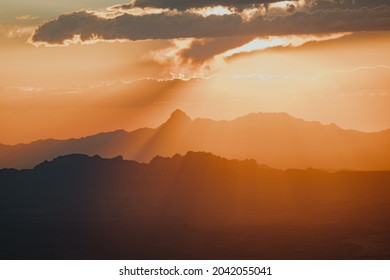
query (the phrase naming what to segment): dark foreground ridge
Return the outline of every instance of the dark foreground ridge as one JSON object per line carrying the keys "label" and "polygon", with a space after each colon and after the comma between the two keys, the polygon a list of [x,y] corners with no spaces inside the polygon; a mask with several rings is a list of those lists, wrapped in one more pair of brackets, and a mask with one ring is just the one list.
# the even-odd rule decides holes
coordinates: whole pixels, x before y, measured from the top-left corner
{"label": "dark foreground ridge", "polygon": [[184,156],[177,155],[171,158],[156,157],[147,165],[120,158],[104,159],[98,156],[74,155],[63,156],[49,162],[44,162],[30,170],[0,169],[0,259],[390,259],[390,172],[342,172],[330,173],[311,169],[282,171],[258,165],[254,160],[229,160],[206,153],[189,152]]}

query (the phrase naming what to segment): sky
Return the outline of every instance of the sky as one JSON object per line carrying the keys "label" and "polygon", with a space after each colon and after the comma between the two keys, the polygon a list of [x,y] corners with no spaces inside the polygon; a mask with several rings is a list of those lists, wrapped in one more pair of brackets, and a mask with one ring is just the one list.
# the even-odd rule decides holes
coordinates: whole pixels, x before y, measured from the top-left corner
{"label": "sky", "polygon": [[91,0],[65,1],[20,1],[0,0],[0,143],[8,144],[25,143],[40,139],[81,137],[105,131],[120,129],[132,130],[141,127],[154,127],[164,122],[175,109],[180,108],[193,118],[231,119],[253,112],[285,112],[299,118],[335,124],[343,128],[371,132],[390,129],[390,4],[388,0],[310,0],[288,1],[266,0],[175,0],[95,1]]}

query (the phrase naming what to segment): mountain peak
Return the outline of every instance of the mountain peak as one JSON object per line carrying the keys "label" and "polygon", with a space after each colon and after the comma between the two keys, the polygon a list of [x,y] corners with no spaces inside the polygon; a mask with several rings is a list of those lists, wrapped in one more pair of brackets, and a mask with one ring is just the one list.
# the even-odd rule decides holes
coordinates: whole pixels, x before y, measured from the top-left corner
{"label": "mountain peak", "polygon": [[189,116],[183,111],[179,109],[177,109],[173,112],[172,113],[170,117],[170,119],[183,118],[185,118],[191,120]]}
{"label": "mountain peak", "polygon": [[165,124],[172,123],[178,124],[180,123],[184,124],[185,123],[189,123],[191,122],[191,118],[184,112],[179,109],[176,109],[171,115],[170,117]]}

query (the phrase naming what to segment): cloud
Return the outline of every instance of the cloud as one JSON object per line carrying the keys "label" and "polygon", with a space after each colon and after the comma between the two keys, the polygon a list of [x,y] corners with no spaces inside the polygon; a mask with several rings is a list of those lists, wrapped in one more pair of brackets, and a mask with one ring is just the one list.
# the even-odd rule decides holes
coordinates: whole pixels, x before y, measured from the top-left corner
{"label": "cloud", "polygon": [[72,40],[75,36],[79,36],[82,41],[92,40],[97,38],[107,40],[123,39],[134,40],[159,39],[194,38],[215,37],[237,35],[241,32],[245,32],[242,18],[237,15],[229,15],[217,16],[213,15],[206,17],[196,14],[187,13],[173,14],[151,14],[139,16],[124,14],[115,18],[105,18],[99,17],[92,13],[83,11],[60,16],[58,19],[47,23],[38,28],[32,38],[34,42],[44,42],[54,44],[61,44],[68,40]]}
{"label": "cloud", "polygon": [[97,40],[137,40],[160,39],[197,38],[213,38],[239,36],[260,36],[306,34],[332,33],[337,32],[369,31],[390,30],[390,6],[382,6],[373,8],[343,9],[320,10],[314,11],[299,11],[276,16],[258,15],[253,17],[249,20],[245,20],[238,14],[217,15],[203,16],[199,14],[187,12],[151,14],[138,16],[126,13],[113,18],[107,18],[99,16],[91,12],[82,11],[63,15],[54,20],[44,24],[38,28],[32,38],[32,42],[40,42],[50,44],[63,44],[76,38],[83,42]]}
{"label": "cloud", "polygon": [[299,47],[309,42],[317,42],[338,39],[345,36],[349,36],[353,33],[332,33],[330,34],[304,35],[272,36],[262,37],[228,37],[201,39],[176,39],[171,41],[171,46],[151,52],[150,58],[161,66],[161,74],[167,77],[173,77],[179,79],[187,80],[193,78],[210,78],[215,70],[222,69],[232,58],[236,58],[243,53],[250,53],[276,47]]}
{"label": "cloud", "polygon": [[198,1],[190,0],[136,0],[129,4],[120,5],[124,8],[128,8],[130,9],[135,7],[144,8],[150,7],[164,9],[169,9],[183,11],[191,9],[195,9],[209,7],[222,6],[240,10],[251,7],[257,7],[262,5],[267,6],[270,4],[286,4],[290,10],[294,10],[297,4],[302,5],[298,2],[305,2],[305,5],[317,9],[350,8],[373,7],[390,4],[388,0],[292,0],[288,1],[284,0],[196,0]]}
{"label": "cloud", "polygon": [[337,33],[314,35],[302,35],[274,36],[270,36],[263,38],[257,38],[247,43],[248,44],[241,45],[237,48],[232,48],[227,51],[223,54],[226,57],[231,57],[237,54],[247,53],[257,51],[264,50],[269,48],[282,47],[299,47],[309,42],[317,42],[331,40],[339,38],[353,34],[349,32],[343,33]]}
{"label": "cloud", "polygon": [[230,7],[240,9],[257,5],[273,3],[277,2],[281,2],[284,0],[195,0],[163,0],[165,1],[157,0],[137,0],[132,4],[128,4],[127,7],[139,7],[143,8],[147,7],[175,9],[181,11],[190,9],[199,8],[221,6]]}
{"label": "cloud", "polygon": [[215,38],[194,40],[188,48],[183,50],[180,54],[183,58],[189,59],[195,62],[202,62],[212,58],[216,55],[223,53],[231,49],[236,48],[248,43],[254,39],[253,37],[223,37],[219,38]]}
{"label": "cloud", "polygon": [[319,9],[331,9],[335,8],[348,9],[353,9],[365,7],[370,8],[387,5],[389,4],[389,0],[309,0],[310,3],[312,7],[318,10]]}

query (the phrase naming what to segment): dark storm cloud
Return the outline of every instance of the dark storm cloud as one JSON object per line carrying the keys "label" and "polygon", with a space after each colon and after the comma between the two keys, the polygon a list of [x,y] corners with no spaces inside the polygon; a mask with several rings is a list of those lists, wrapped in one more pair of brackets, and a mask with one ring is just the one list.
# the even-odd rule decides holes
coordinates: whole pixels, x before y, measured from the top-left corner
{"label": "dark storm cloud", "polygon": [[284,1],[285,0],[194,0],[137,0],[134,4],[135,7],[139,7],[144,8],[146,7],[163,8],[182,10],[185,10],[193,8],[201,8],[206,7],[221,6],[234,7],[239,9],[255,5],[266,4]]}
{"label": "dark storm cloud", "polygon": [[[61,44],[66,40],[70,40],[79,35],[83,42],[97,38],[105,40],[123,39],[130,40],[161,39],[192,38],[210,38],[240,36],[261,36],[276,35],[311,34],[341,32],[390,30],[390,6],[380,6],[370,8],[364,7],[349,9],[340,8],[296,11],[277,16],[256,16],[248,21],[243,20],[238,14],[204,16],[194,13],[187,12],[179,13],[168,13],[139,15],[124,14],[113,18],[105,18],[83,11],[64,15],[39,27],[33,36],[33,42],[45,42],[51,44]],[[357,6],[360,1],[356,1]]]}
{"label": "dark storm cloud", "polygon": [[390,0],[312,0],[308,2],[310,2],[313,4],[315,9],[331,9],[335,8],[346,9],[356,9],[365,7],[370,8],[381,6],[389,5]]}
{"label": "dark storm cloud", "polygon": [[93,14],[84,11],[61,16],[55,20],[45,24],[37,29],[33,37],[33,41],[38,42],[38,41],[56,44],[60,44],[78,34],[83,41],[89,40],[95,37],[107,40],[121,39],[136,40],[155,39],[196,38],[229,36],[245,31],[245,26],[241,17],[237,15],[212,16],[206,17],[196,14],[189,13],[172,15],[162,14],[154,14],[139,16],[125,14],[112,19],[107,19],[101,18]]}
{"label": "dark storm cloud", "polygon": [[[262,4],[267,5],[273,3],[285,1],[285,0],[195,0],[136,0],[134,3],[121,5],[124,8],[138,7],[143,8],[150,7],[159,8],[176,9],[182,11],[194,8],[200,8],[218,6],[223,6],[241,9],[252,6],[257,6]],[[305,0],[309,4],[313,4],[317,10],[319,9],[342,8],[358,8],[367,7],[371,8],[383,5],[389,5],[389,0]],[[291,2],[299,2],[293,0]]]}

